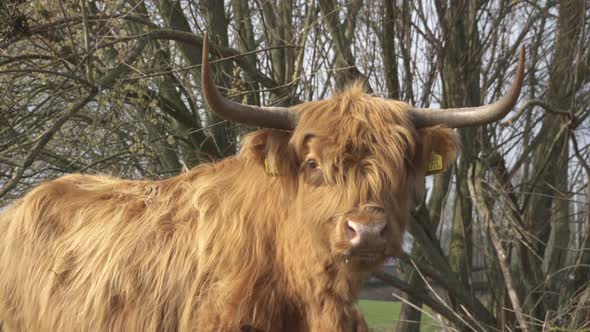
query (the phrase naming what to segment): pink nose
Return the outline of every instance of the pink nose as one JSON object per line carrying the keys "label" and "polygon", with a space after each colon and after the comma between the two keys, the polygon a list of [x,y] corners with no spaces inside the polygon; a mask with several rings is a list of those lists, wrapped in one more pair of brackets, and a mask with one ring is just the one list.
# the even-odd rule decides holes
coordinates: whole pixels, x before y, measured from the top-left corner
{"label": "pink nose", "polygon": [[346,223],[351,245],[352,243],[353,247],[361,246],[367,243],[375,242],[382,242],[385,240],[386,222],[382,222],[376,223],[366,224],[349,220]]}

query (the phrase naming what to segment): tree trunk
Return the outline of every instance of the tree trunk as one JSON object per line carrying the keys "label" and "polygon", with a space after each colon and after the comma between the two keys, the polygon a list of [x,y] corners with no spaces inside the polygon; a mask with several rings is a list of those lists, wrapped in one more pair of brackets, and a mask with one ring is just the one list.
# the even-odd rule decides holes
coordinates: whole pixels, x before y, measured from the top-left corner
{"label": "tree trunk", "polygon": [[[235,24],[238,28],[238,50],[242,53],[253,51],[257,48],[254,37],[254,32],[251,17],[250,8],[247,0],[232,0],[231,2],[233,11],[235,16],[234,20]],[[244,73],[242,78],[245,82],[245,88],[249,91],[259,91],[259,85],[250,74]],[[251,105],[260,105],[260,100],[258,92],[248,93],[245,102]],[[255,53],[250,55],[246,56],[246,60],[250,63],[251,66],[256,66],[256,57]]]}
{"label": "tree trunk", "polygon": [[[481,101],[479,78],[481,70],[481,49],[477,26],[477,2],[473,0],[464,0],[459,3],[448,7],[442,3],[437,3],[437,10],[443,33],[444,43],[441,56],[442,65],[443,107],[462,107],[479,105]],[[468,169],[475,163],[477,153],[481,147],[481,129],[475,128],[465,128],[459,130],[463,145],[462,155],[457,167],[456,173],[455,202],[452,223],[452,231],[449,258],[454,271],[458,273],[467,287],[470,281],[470,270],[472,259],[472,206],[466,181]]]}
{"label": "tree trunk", "polygon": [[387,87],[387,98],[400,99],[400,87],[397,62],[397,54],[395,42],[395,38],[391,38],[391,36],[395,36],[396,31],[396,10],[395,5],[392,0],[383,0],[382,19],[383,34],[380,39],[383,52],[383,62],[385,77],[384,79]]}
{"label": "tree trunk", "polygon": [[[556,310],[559,303],[559,294],[564,292],[563,288],[567,270],[562,269],[568,258],[569,230],[568,164],[569,146],[565,128],[568,124],[568,118],[561,115],[547,112],[544,116],[539,136],[545,139],[536,148],[533,154],[531,189],[528,191],[533,193],[528,200],[527,213],[527,222],[540,242],[547,246],[539,245],[537,249],[539,255],[543,256],[543,274],[551,277],[546,280],[543,296],[545,308],[537,307],[537,318],[545,320],[544,313],[548,310]],[[554,51],[549,72],[549,84],[546,94],[546,103],[555,110],[568,109],[573,102],[575,73],[571,70],[571,64],[575,62],[576,50],[582,26],[584,22],[584,2],[562,0],[559,5],[557,32]]]}
{"label": "tree trunk", "polygon": [[[354,34],[352,30],[347,28],[348,26],[342,23],[339,18],[339,11],[334,0],[319,0],[319,4],[327,29],[335,44],[336,60],[336,67],[338,68],[336,72],[336,89],[342,89],[353,81],[358,80],[366,84],[368,90],[371,91],[367,78],[356,66],[351,47],[353,36]],[[349,16],[345,22],[352,25],[357,20],[353,17],[358,12],[352,9],[348,14]],[[357,7],[363,1],[356,1],[354,3]]]}

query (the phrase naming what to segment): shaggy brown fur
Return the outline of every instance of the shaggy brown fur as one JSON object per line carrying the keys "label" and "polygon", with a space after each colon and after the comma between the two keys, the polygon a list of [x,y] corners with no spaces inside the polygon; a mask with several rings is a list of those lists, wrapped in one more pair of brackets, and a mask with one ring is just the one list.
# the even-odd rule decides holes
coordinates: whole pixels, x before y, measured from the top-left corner
{"label": "shaggy brown fur", "polygon": [[[451,163],[458,150],[455,133],[445,128],[415,130],[405,111],[408,104],[370,96],[356,85],[327,100],[306,103],[295,107],[299,113],[299,124],[294,131],[258,130],[244,139],[240,154],[216,163],[201,165],[184,174],[161,181],[129,181],[106,176],[68,175],[38,186],[0,216],[0,317],[11,331],[237,331],[244,327],[267,331],[351,331],[360,316],[352,309],[359,289],[368,272],[380,265],[386,257],[399,254],[405,225],[421,191],[428,154],[435,150]],[[368,224],[379,218],[387,220],[387,246],[352,255],[344,224],[348,217]],[[265,159],[277,168],[279,176],[270,176],[264,171]],[[307,167],[309,158],[315,159],[319,168]]]}

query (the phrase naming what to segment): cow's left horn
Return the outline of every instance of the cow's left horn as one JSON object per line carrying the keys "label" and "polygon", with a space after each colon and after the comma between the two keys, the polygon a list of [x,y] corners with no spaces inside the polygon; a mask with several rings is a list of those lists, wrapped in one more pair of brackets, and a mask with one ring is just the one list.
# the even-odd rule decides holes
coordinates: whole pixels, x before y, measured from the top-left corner
{"label": "cow's left horn", "polygon": [[482,125],[496,121],[504,117],[512,108],[516,103],[519,96],[523,81],[525,64],[525,49],[523,45],[520,51],[519,61],[515,79],[507,93],[500,99],[494,103],[477,107],[454,108],[442,109],[414,108],[409,110],[416,128],[428,127],[442,124],[452,128],[457,128]]}
{"label": "cow's left horn", "polygon": [[210,110],[216,113],[224,119],[250,125],[279,129],[284,129],[289,130],[295,127],[297,120],[297,113],[289,108],[279,107],[264,107],[240,104],[224,98],[219,92],[211,76],[211,70],[209,60],[209,49],[207,33],[205,33],[203,38],[202,59],[202,69],[201,85],[204,99]]}

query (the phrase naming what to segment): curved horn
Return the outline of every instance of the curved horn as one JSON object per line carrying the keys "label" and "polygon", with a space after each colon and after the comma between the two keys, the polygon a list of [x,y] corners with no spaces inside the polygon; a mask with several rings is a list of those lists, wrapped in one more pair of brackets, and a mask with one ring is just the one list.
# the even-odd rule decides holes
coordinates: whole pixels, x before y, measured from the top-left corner
{"label": "curved horn", "polygon": [[474,107],[439,109],[417,108],[410,109],[410,111],[415,127],[420,128],[443,124],[451,128],[457,128],[487,124],[498,120],[502,118],[510,111],[517,101],[522,85],[524,75],[525,63],[525,49],[523,45],[520,51],[519,61],[515,79],[507,93],[499,100],[491,104]]}
{"label": "curved horn", "polygon": [[209,60],[209,49],[207,32],[203,36],[202,59],[202,70],[201,85],[204,99],[210,110],[227,120],[257,126],[279,129],[291,130],[295,127],[297,119],[297,113],[287,108],[281,107],[265,107],[246,105],[234,102],[223,97],[219,92],[210,74],[211,70]]}

